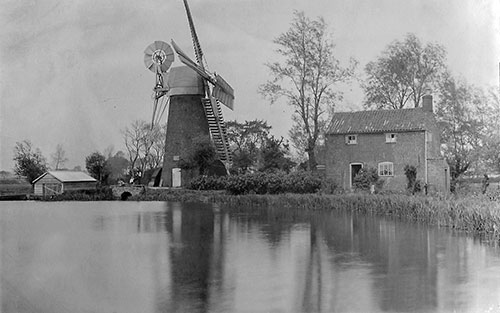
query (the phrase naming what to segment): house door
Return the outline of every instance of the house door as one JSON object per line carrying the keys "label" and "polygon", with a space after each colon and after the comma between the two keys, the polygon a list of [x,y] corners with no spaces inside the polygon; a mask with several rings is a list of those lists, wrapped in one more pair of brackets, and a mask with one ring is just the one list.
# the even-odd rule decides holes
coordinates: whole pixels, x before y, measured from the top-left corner
{"label": "house door", "polygon": [[179,168],[172,168],[172,187],[180,187],[181,185],[181,169]]}
{"label": "house door", "polygon": [[351,190],[353,188],[353,184],[355,176],[356,176],[363,167],[363,164],[359,163],[352,163],[354,164],[350,164],[350,186]]}

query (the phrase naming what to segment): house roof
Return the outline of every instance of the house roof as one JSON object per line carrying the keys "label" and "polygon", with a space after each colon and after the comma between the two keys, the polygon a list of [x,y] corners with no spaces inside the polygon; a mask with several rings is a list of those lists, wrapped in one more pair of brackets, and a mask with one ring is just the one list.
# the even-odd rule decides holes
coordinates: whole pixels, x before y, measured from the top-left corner
{"label": "house roof", "polygon": [[86,174],[86,173],[74,171],[49,171],[36,178],[33,182],[33,184],[48,174],[52,176],[61,182],[97,182],[97,180]]}
{"label": "house roof", "polygon": [[426,130],[433,121],[433,113],[425,111],[420,108],[412,108],[414,109],[380,110],[363,111],[351,112],[342,112],[334,113],[327,134],[346,134],[369,133],[391,132],[420,131]]}

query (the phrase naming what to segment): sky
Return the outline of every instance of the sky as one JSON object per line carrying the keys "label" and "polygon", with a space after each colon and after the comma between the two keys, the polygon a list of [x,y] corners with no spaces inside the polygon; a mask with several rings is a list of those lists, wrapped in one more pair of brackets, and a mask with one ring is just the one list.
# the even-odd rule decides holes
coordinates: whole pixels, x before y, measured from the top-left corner
{"label": "sky", "polygon": [[[152,91],[155,81],[155,75],[144,67],[143,50],[156,39],[168,42],[172,39],[186,52],[194,58],[189,28],[182,0],[74,0],[70,1],[48,0],[0,0],[0,139],[0,170],[13,171],[13,150],[16,142],[27,140],[40,149],[49,162],[58,144],[62,145],[68,159],[65,167],[85,166],[85,157],[96,151],[103,153],[106,148],[125,151],[121,131],[137,119],[149,121],[152,113]],[[197,32],[209,69],[222,75],[235,88],[235,110],[224,109],[224,119],[241,121],[259,119],[268,121],[274,135],[286,137],[292,124],[290,107],[282,100],[272,105],[258,93],[258,87],[270,78],[265,63],[278,60],[274,39],[289,28],[294,11],[303,11],[312,20],[321,15],[328,24],[336,45],[334,53],[344,66],[352,56],[359,62],[357,74],[362,79],[365,64],[377,58],[390,42],[403,39],[408,32],[415,33],[424,43],[437,42],[447,49],[447,65],[453,73],[480,87],[498,86],[500,54],[500,2],[496,0],[376,0],[189,0],[190,6]],[[362,110],[363,92],[355,80],[351,85],[338,87],[344,92],[344,100],[336,105],[336,111]],[[173,66],[181,65],[177,57]]]}

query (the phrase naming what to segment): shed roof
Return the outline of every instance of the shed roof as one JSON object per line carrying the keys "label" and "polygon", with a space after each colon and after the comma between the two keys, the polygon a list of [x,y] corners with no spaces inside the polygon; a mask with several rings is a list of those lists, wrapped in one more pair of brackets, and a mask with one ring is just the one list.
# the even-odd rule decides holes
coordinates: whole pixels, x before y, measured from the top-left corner
{"label": "shed roof", "polygon": [[329,134],[346,134],[369,133],[394,132],[415,131],[420,131],[427,130],[434,121],[433,113],[425,111],[421,108],[414,108],[412,109],[377,110],[350,112],[342,112],[334,113],[332,119],[330,126],[327,132]]}
{"label": "shed roof", "polygon": [[52,176],[61,182],[97,182],[97,180],[90,176],[85,173],[76,171],[49,171],[43,174],[33,181],[33,184],[48,174]]}

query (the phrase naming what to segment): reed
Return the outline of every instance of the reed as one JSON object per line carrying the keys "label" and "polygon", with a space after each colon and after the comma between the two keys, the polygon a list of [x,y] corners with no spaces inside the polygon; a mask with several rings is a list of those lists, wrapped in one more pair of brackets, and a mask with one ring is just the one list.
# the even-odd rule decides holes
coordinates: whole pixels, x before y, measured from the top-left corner
{"label": "reed", "polygon": [[443,227],[447,227],[477,235],[484,235],[489,236],[496,240],[500,240],[500,203],[490,200],[486,197],[453,198],[449,199],[419,195],[414,196],[401,194],[383,195],[375,195],[360,193],[335,195],[317,194],[239,195],[230,195],[224,192],[176,191],[159,190],[141,195],[134,199],[142,201],[153,200],[159,201],[212,202],[224,205],[229,208],[246,207],[275,207],[313,211],[318,210],[344,210],[373,215],[388,216],[415,222]]}

